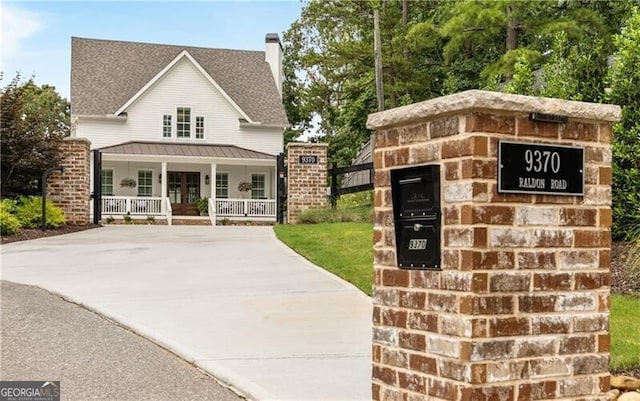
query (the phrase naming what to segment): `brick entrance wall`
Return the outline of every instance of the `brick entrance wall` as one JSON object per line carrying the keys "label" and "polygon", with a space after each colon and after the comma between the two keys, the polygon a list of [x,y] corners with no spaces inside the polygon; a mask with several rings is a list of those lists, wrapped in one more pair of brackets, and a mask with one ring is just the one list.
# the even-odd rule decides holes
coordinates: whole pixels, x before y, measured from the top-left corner
{"label": "brick entrance wall", "polygon": [[64,168],[64,174],[53,173],[49,176],[47,188],[47,195],[54,203],[62,208],[67,220],[67,224],[74,225],[85,225],[90,224],[90,141],[83,138],[66,138],[63,142],[61,148],[64,158],[61,164]]}
{"label": "brick entrance wall", "polygon": [[[315,143],[311,144],[307,143],[288,143],[287,148],[288,155],[287,160],[288,171],[287,176],[287,223],[296,224],[300,222],[299,216],[302,211],[312,208],[322,208],[327,206],[327,144]],[[300,163],[300,156],[309,156],[316,157],[317,163],[305,164]]]}
{"label": "brick entrance wall", "polygon": [[[604,401],[609,387],[609,275],[611,207],[611,124],[621,115],[618,107],[477,91],[469,91],[368,116],[368,127],[376,130],[374,158],[375,175],[373,381],[373,400],[491,400],[512,401],[545,400]],[[390,170],[425,164],[441,165],[442,230],[441,235],[441,271],[404,270],[397,268]],[[585,147],[585,196],[559,196],[497,193],[497,152],[499,139]],[[569,117],[567,124],[531,121],[530,112],[561,114]]]}

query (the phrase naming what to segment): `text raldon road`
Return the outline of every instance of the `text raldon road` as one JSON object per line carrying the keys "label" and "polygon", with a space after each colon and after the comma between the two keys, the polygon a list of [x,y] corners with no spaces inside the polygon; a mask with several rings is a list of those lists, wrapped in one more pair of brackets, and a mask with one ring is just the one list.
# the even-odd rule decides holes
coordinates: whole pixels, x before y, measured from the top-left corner
{"label": "text raldon road", "polygon": [[498,168],[498,192],[505,193],[534,193],[556,195],[584,195],[584,149],[580,147],[536,144],[520,142],[499,141]]}

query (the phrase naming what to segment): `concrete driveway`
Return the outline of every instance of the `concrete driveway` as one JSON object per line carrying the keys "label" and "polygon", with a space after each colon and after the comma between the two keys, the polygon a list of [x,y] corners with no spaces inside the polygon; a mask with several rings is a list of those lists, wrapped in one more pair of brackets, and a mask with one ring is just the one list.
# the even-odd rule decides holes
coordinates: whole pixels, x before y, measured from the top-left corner
{"label": "concrete driveway", "polygon": [[277,240],[271,227],[111,226],[67,235],[4,245],[1,250],[3,279],[42,287],[88,307],[124,325],[166,347],[198,366],[257,400],[370,400],[371,334],[371,300],[357,289],[303,259]]}

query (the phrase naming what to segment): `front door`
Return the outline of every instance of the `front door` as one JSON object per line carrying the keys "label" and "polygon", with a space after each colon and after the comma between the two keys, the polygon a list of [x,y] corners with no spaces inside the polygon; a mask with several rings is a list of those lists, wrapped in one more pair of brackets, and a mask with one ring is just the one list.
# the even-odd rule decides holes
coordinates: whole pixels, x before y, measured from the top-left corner
{"label": "front door", "polygon": [[168,172],[167,185],[167,191],[172,207],[172,211],[174,215],[198,215],[196,203],[200,196],[200,172]]}

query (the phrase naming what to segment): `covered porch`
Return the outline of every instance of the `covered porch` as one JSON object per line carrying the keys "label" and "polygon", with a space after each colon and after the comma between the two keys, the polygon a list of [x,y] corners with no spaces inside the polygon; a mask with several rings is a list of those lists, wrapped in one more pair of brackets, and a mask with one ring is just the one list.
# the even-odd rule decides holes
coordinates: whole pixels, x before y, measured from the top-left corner
{"label": "covered porch", "polygon": [[277,212],[277,195],[276,156],[227,145],[130,142],[101,149],[100,189],[102,218],[144,218],[165,219],[170,225],[173,217],[207,215],[213,224],[224,219],[233,220],[276,221]]}

